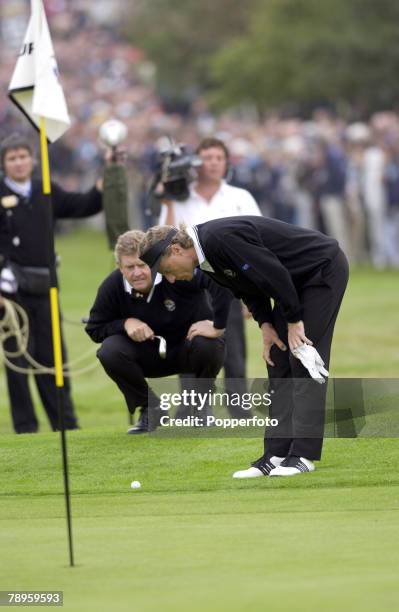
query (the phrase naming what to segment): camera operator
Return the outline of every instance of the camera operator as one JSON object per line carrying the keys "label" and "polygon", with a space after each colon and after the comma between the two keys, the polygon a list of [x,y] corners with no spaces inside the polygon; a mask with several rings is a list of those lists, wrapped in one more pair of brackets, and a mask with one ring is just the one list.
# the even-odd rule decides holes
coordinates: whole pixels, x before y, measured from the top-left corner
{"label": "camera operator", "polygon": [[[145,234],[138,230],[131,230],[119,236],[115,249],[115,257],[118,267],[101,284],[91,311],[86,331],[94,342],[103,343],[97,355],[106,372],[118,386],[125,398],[129,412],[133,414],[140,406],[140,416],[136,425],[128,430],[129,434],[147,433],[153,424],[149,423],[149,410],[157,410],[160,401],[145,381],[146,377],[163,377],[184,372],[197,379],[197,391],[201,386],[201,379],[205,379],[206,392],[223,365],[224,349],[224,330],[232,297],[230,291],[220,287],[199,270],[189,282],[184,280],[173,284],[160,277],[161,282],[155,286],[151,301],[146,302],[152,286],[151,270],[138,256],[140,244]],[[160,353],[159,335],[166,341],[166,355]],[[213,309],[209,305],[206,290],[211,294]]]}
{"label": "camera operator", "polygon": [[[181,222],[189,226],[220,218],[242,215],[262,216],[260,210],[251,194],[246,190],[229,185],[225,180],[229,170],[229,152],[224,142],[215,138],[206,138],[198,145],[197,154],[201,163],[197,165],[197,178],[188,188],[187,196],[184,200],[165,197],[161,209],[159,224],[178,226]],[[235,299],[232,304],[226,330],[226,353],[224,365],[225,380],[227,379],[226,389],[227,393],[243,393],[246,389],[246,345],[243,309],[240,300]],[[231,409],[235,416],[243,416],[239,409]],[[171,190],[166,190],[168,197]]]}
{"label": "camera operator", "polygon": [[[6,297],[20,304],[28,315],[30,334],[28,351],[37,361],[47,367],[53,367],[53,350],[49,298],[48,237],[46,233],[47,203],[43,194],[42,181],[32,178],[34,163],[33,153],[30,143],[23,137],[12,135],[3,141],[0,148],[1,165],[4,175],[0,182],[0,257],[3,261],[0,277],[0,292]],[[6,373],[13,425],[16,433],[31,433],[38,431],[38,424],[30,391],[28,376],[6,367]],[[95,186],[86,193],[73,193],[64,191],[57,183],[52,183],[52,206],[54,219],[87,217],[98,213],[102,207],[101,185]],[[34,378],[38,391],[53,431],[59,428],[56,386],[52,375],[40,374]],[[66,377],[64,389],[65,429],[79,428],[72,401],[69,379]],[[6,352],[15,352],[17,348],[15,338],[10,338],[3,343]],[[21,368],[27,368],[27,360],[22,356],[11,360],[14,365]],[[65,346],[62,342],[64,362],[66,358]],[[55,260],[55,252],[51,256]]]}

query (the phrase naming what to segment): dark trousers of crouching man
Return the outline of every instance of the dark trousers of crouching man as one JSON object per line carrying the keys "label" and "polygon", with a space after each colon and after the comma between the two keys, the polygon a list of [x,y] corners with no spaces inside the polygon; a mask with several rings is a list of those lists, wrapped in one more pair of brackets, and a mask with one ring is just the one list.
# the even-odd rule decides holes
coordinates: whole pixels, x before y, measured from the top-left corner
{"label": "dark trousers of crouching man", "polygon": [[[184,340],[177,344],[168,346],[165,359],[159,356],[159,344],[157,339],[143,342],[135,342],[126,335],[116,334],[106,338],[97,353],[99,359],[106,372],[118,386],[125,398],[130,414],[134,413],[137,407],[155,409],[154,420],[156,422],[159,400],[147,383],[146,378],[159,378],[182,373],[187,374],[194,379],[195,392],[208,392],[223,364],[224,356],[224,339],[220,338],[212,339],[200,336],[196,336],[192,341]],[[150,426],[152,420],[150,413]]]}
{"label": "dark trousers of crouching man", "polygon": [[[278,420],[278,426],[265,430],[265,451],[277,456],[297,455],[313,460],[319,460],[322,452],[327,383],[321,384],[311,378],[308,372],[299,360],[294,357],[290,351],[283,352],[274,345],[271,350],[271,357],[276,366],[268,366],[269,382],[269,389],[271,396],[270,416]],[[305,329],[328,369],[334,327],[348,279],[348,266],[344,254],[340,251],[335,258],[304,285],[298,294],[303,310],[303,318]],[[273,309],[273,324],[281,340],[288,345],[287,336],[287,325],[280,307]]]}

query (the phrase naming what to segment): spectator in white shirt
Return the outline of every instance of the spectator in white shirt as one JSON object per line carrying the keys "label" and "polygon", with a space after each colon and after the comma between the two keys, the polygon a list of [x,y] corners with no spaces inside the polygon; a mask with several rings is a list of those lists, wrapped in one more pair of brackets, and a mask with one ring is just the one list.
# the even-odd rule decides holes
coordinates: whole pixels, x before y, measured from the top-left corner
{"label": "spectator in white shirt", "polygon": [[[219,179],[214,185],[208,185],[206,179],[207,171],[204,165],[200,168],[198,180],[190,189],[190,197],[184,202],[168,201],[162,204],[159,225],[170,224],[175,225],[181,223],[193,225],[219,218],[240,215],[261,215],[259,208],[251,194],[246,190],[227,184],[223,179]],[[222,168],[227,168],[224,160]],[[201,175],[205,175],[205,180],[201,180]]]}

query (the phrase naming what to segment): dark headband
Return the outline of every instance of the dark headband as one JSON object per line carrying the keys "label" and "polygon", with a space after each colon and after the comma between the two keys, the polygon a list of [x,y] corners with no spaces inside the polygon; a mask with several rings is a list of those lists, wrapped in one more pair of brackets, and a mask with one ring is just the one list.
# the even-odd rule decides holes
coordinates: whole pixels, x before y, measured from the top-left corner
{"label": "dark headband", "polygon": [[172,228],[165,237],[154,244],[146,251],[140,255],[140,259],[150,267],[152,279],[152,288],[147,298],[147,302],[150,302],[155,289],[155,281],[160,266],[161,258],[165,251],[171,243],[178,231],[176,228]]}
{"label": "dark headband", "polygon": [[171,243],[174,237],[178,231],[176,228],[172,228],[165,237],[153,245],[146,251],[140,255],[140,259],[146,263],[151,269],[154,265],[163,254],[167,248]]}

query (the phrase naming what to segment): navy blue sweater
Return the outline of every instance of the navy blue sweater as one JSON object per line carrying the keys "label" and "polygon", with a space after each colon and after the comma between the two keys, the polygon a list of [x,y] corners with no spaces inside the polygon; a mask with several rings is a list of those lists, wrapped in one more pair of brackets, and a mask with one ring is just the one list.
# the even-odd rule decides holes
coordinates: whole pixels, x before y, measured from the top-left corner
{"label": "navy blue sweater", "polygon": [[[225,329],[232,296],[230,291],[220,286],[198,269],[191,281],[178,281],[172,284],[163,277],[162,282],[157,285],[150,303],[146,302],[146,297],[134,291],[130,294],[125,290],[122,273],[116,269],[105,279],[99,288],[95,301],[91,309],[88,323],[85,329],[94,342],[102,342],[106,337],[116,334],[125,334],[124,324],[127,318],[137,318],[146,323],[156,334],[164,337],[170,345],[177,344],[185,338],[189,328],[194,323],[201,320],[212,320],[216,329]],[[208,296],[208,291],[212,302],[212,308]]]}

